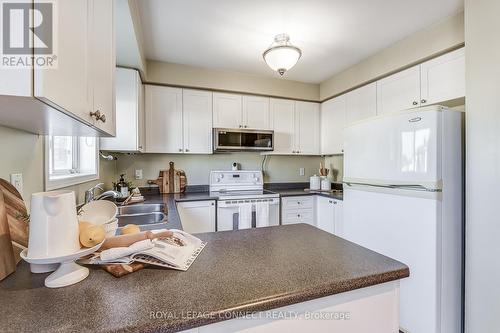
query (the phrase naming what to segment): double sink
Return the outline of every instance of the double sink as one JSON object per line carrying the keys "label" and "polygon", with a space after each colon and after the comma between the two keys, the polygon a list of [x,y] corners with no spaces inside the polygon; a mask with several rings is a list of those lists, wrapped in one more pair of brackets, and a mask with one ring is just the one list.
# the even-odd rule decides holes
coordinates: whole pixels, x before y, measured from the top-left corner
{"label": "double sink", "polygon": [[167,217],[165,208],[165,204],[138,204],[140,205],[120,206],[118,208],[118,227],[123,227],[128,224],[135,224],[139,226],[145,226],[159,224],[167,222]]}

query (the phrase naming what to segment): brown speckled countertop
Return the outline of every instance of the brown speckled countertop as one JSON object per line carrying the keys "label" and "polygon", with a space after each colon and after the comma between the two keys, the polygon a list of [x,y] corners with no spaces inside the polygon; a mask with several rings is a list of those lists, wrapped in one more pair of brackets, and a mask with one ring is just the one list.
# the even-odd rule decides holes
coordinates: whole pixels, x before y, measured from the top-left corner
{"label": "brown speckled countertop", "polygon": [[[308,225],[298,224],[292,225],[225,232],[198,234],[209,243],[187,272],[162,269],[148,268],[118,279],[99,269],[92,269],[89,278],[75,285],[58,289],[45,288],[42,283],[47,274],[30,274],[27,263],[22,263],[16,272],[0,283],[0,332],[34,331],[39,332],[172,332],[208,324],[230,318],[233,311],[262,311],[403,278],[409,276],[409,270],[406,265]],[[163,312],[161,318],[152,318],[152,313]],[[207,316],[201,317],[192,314],[203,314]]]}

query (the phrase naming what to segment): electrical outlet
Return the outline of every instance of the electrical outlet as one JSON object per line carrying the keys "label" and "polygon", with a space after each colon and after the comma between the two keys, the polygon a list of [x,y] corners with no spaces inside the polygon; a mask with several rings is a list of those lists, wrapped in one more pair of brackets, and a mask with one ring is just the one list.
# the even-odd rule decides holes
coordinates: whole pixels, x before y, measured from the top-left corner
{"label": "electrical outlet", "polygon": [[10,177],[10,181],[11,183],[17,190],[21,195],[22,197],[23,193],[23,177],[21,173],[17,173],[19,174],[11,174]]}
{"label": "electrical outlet", "polygon": [[135,170],[135,179],[139,180],[142,179],[143,179],[143,171],[142,169],[139,169]]}
{"label": "electrical outlet", "polygon": [[305,167],[304,169],[303,167],[299,169],[299,174],[300,176],[304,176],[305,174]]}

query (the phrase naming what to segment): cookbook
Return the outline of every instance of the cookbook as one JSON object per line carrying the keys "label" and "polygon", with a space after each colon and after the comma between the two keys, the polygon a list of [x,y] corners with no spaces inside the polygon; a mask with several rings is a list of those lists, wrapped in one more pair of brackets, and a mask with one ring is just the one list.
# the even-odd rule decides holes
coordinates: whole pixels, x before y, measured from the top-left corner
{"label": "cookbook", "polygon": [[[94,253],[91,257],[78,261],[83,264],[92,264],[96,265],[109,264],[129,264],[133,262],[140,262],[163,267],[184,271],[188,269],[201,252],[207,243],[190,234],[180,230],[175,229],[171,229],[173,236],[161,238],[148,239],[135,243],[128,247],[117,247]],[[152,230],[153,233],[166,231],[166,229]]]}

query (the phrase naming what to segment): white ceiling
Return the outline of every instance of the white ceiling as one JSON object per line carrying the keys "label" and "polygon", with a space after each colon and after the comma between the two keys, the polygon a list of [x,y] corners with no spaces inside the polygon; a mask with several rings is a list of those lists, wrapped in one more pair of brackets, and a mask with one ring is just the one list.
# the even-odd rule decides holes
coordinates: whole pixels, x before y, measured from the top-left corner
{"label": "white ceiling", "polygon": [[145,55],[147,59],[162,61],[269,76],[279,76],[267,67],[262,58],[262,52],[272,43],[274,35],[285,32],[291,36],[291,42],[302,49],[303,54],[297,65],[284,75],[288,79],[314,83],[318,83],[417,31],[442,20],[463,10],[463,0],[167,0],[142,0],[138,2],[143,31]]}

